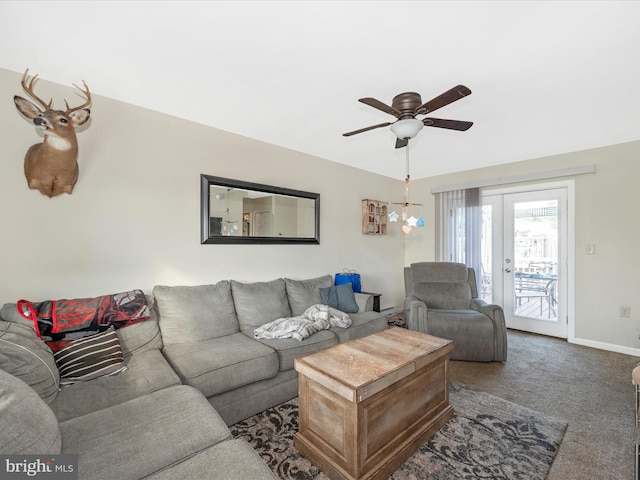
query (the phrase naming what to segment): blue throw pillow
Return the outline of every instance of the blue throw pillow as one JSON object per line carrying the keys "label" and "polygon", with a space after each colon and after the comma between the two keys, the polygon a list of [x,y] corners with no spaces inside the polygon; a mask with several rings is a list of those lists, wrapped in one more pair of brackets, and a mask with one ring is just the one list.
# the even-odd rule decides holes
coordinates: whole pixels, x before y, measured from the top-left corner
{"label": "blue throw pillow", "polygon": [[346,313],[358,313],[359,308],[356,302],[351,282],[344,284],[319,289],[319,290],[323,305],[324,304],[342,311]]}

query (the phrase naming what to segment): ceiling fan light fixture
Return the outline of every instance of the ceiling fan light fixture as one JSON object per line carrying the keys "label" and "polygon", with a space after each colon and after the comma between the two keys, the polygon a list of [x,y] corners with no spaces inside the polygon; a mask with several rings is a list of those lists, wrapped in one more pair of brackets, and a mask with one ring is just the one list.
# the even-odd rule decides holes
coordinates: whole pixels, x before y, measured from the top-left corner
{"label": "ceiling fan light fixture", "polygon": [[414,118],[408,118],[399,120],[392,124],[390,128],[393,133],[401,140],[410,139],[416,136],[423,127],[424,125],[422,121]]}

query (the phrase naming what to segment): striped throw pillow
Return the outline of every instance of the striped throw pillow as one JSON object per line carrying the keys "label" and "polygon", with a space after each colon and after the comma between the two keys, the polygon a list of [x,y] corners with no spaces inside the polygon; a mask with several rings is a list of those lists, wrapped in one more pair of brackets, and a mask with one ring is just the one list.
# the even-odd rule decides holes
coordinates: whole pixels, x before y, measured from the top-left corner
{"label": "striped throw pillow", "polygon": [[114,375],[126,370],[119,340],[115,330],[112,326],[104,332],[73,341],[71,344],[54,353],[54,357],[60,373],[60,385],[68,385],[80,381],[88,381],[103,376]]}

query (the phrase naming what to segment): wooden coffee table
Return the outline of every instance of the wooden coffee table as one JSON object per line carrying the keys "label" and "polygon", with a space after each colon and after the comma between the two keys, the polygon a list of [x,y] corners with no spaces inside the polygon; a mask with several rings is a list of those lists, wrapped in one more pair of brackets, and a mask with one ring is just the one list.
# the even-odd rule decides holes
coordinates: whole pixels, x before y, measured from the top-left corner
{"label": "wooden coffee table", "polygon": [[333,479],[385,479],[403,463],[453,416],[453,409],[449,404],[449,355],[453,348],[452,341],[397,327],[393,327],[361,338],[348,341],[295,360],[295,368],[299,373],[299,430],[294,436],[294,444],[298,451]]}

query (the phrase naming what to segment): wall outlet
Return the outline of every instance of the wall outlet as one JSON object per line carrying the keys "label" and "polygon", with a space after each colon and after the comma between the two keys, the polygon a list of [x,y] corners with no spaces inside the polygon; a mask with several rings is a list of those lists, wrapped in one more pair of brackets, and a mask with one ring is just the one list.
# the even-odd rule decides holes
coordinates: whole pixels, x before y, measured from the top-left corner
{"label": "wall outlet", "polygon": [[630,307],[628,306],[620,306],[619,316],[622,318],[630,318]]}

